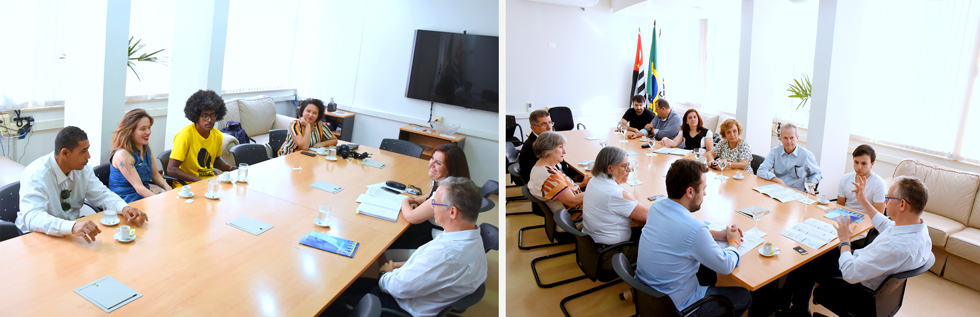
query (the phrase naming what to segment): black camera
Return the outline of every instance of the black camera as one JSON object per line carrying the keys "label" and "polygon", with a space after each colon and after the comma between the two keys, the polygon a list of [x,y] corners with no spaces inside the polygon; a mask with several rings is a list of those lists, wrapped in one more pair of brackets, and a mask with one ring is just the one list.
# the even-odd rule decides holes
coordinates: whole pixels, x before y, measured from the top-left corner
{"label": "black camera", "polygon": [[337,146],[337,155],[338,155],[345,159],[349,158],[360,159],[362,160],[370,157],[371,155],[370,153],[366,152],[359,153],[351,149],[347,144]]}

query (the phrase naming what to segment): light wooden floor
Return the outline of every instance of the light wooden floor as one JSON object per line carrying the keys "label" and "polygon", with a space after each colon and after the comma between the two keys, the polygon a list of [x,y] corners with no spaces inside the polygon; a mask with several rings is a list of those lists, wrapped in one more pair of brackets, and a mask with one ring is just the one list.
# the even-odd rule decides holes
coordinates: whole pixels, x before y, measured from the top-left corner
{"label": "light wooden floor", "polygon": [[[499,281],[499,251],[495,250],[490,250],[487,254],[487,263],[488,271],[486,283],[486,292],[483,298],[480,302],[466,310],[461,316],[499,316],[499,296],[500,292]],[[496,196],[489,197],[494,200],[495,206],[493,209],[482,213],[478,216],[477,224],[488,223],[498,227],[501,235],[505,234],[504,229],[500,225],[499,216],[501,208],[500,201]]]}
{"label": "light wooden floor", "polygon": [[[533,215],[507,216],[505,233],[507,244],[506,268],[507,288],[507,304],[506,311],[508,316],[563,316],[558,304],[562,298],[602,284],[586,279],[548,289],[537,288],[530,266],[531,260],[537,257],[573,249],[574,245],[557,246],[524,251],[517,248],[518,232],[522,227],[543,224],[543,218]],[[927,272],[909,280],[903,306],[897,316],[976,316],[980,310],[980,293]],[[635,314],[632,302],[619,301],[618,294],[630,288],[625,283],[621,283],[572,301],[566,306],[572,316],[629,316]],[[539,263],[538,270],[543,282],[547,283],[582,275],[573,254]],[[540,229],[525,231],[525,246],[546,242],[545,233]],[[528,202],[515,202],[506,205],[507,212],[527,211],[531,208]],[[507,196],[520,196],[520,188],[508,188]],[[719,277],[718,286],[734,285],[733,281]],[[820,306],[812,306],[810,310],[834,316]]]}

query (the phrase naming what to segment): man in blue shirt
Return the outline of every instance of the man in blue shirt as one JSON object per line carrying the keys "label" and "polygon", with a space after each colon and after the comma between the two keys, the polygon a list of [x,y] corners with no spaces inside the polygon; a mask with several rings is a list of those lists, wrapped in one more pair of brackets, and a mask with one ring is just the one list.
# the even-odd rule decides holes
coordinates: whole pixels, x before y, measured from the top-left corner
{"label": "man in blue shirt", "polygon": [[656,111],[657,117],[654,117],[652,122],[646,125],[644,129],[639,130],[642,135],[652,137],[658,141],[665,137],[669,138],[673,138],[679,133],[682,122],[681,116],[672,110],[668,102],[664,99],[658,99],[656,102]]}
{"label": "man in blue shirt", "polygon": [[[704,165],[690,159],[681,159],[673,162],[666,176],[667,199],[658,200],[650,206],[646,222],[640,238],[637,264],[636,279],[669,296],[679,311],[707,296],[719,295],[731,300],[736,316],[742,316],[751,304],[752,297],[749,291],[740,287],[720,287],[700,285],[698,278],[701,266],[708,270],[724,274],[729,274],[738,266],[740,258],[737,250],[742,238],[741,230],[733,224],[723,231],[710,231],[704,222],[694,217],[692,213],[699,210],[706,192],[705,174],[708,170]],[[717,316],[730,314],[727,308],[717,301],[712,301],[695,310],[693,316]],[[717,241],[727,241],[727,247],[722,250]]]}
{"label": "man in blue shirt", "polygon": [[808,181],[819,183],[822,178],[820,169],[812,152],[798,146],[798,128],[792,124],[786,124],[780,128],[780,140],[782,144],[772,149],[759,167],[756,175],[762,178],[773,181],[781,185],[802,191],[806,191],[804,182]]}

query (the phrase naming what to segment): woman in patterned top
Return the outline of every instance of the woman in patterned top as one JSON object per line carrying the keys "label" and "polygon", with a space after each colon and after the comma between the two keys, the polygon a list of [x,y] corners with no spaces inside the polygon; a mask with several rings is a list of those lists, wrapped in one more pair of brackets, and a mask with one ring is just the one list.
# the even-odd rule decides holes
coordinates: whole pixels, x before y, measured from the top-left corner
{"label": "woman in patterned top", "polygon": [[287,131],[288,135],[284,143],[279,151],[279,155],[285,155],[298,150],[308,150],[311,148],[332,146],[337,144],[337,140],[326,125],[321,119],[324,112],[324,103],[320,100],[311,98],[302,101],[297,109],[297,120],[291,123]]}
{"label": "woman in patterned top", "polygon": [[533,145],[534,153],[539,159],[532,169],[527,185],[532,195],[539,199],[544,200],[552,211],[563,209],[580,208],[583,202],[584,194],[582,190],[592,178],[592,174],[586,174],[584,179],[581,183],[577,184],[562,172],[561,168],[557,166],[562,161],[565,154],[564,145],[566,141],[565,137],[553,131],[541,133]]}
{"label": "woman in patterned top", "polygon": [[[730,169],[748,169],[752,159],[752,152],[749,144],[740,138],[740,134],[743,130],[741,125],[734,119],[727,119],[720,127],[721,132],[724,137],[715,148],[713,152],[709,152],[708,159],[711,160],[715,158],[723,159],[731,163]],[[716,164],[712,164],[711,168],[716,168]]]}

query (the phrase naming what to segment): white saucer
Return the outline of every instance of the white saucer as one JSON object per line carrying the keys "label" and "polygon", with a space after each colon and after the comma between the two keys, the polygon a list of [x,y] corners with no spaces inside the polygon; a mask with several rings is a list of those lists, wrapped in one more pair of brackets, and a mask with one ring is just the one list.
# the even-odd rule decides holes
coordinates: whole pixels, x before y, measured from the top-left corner
{"label": "white saucer", "polygon": [[326,224],[321,224],[318,218],[313,220],[314,224],[321,227],[330,227],[330,225],[333,224],[329,221],[328,220]]}
{"label": "white saucer", "polygon": [[135,234],[132,238],[128,239],[122,239],[120,234],[122,233],[118,232],[114,235],[114,237],[117,241],[124,242],[130,242],[135,240],[136,237]]}
{"label": "white saucer", "polygon": [[738,180],[744,179],[746,177],[742,176],[741,177],[737,175],[731,177]]}
{"label": "white saucer", "polygon": [[759,250],[760,255],[764,256],[765,257],[771,257],[779,254],[779,248],[774,247],[773,249],[773,253],[769,255],[765,254],[762,247],[760,247]]}
{"label": "white saucer", "polygon": [[326,160],[333,161],[337,161],[337,158],[335,157],[331,159],[332,158],[326,157],[325,158]]}
{"label": "white saucer", "polygon": [[177,195],[184,198],[190,198],[194,196],[194,192],[192,192],[188,195],[186,196],[180,193],[179,189]]}
{"label": "white saucer", "polygon": [[224,182],[230,183],[234,181],[234,178],[223,179],[220,177],[219,176],[219,181]]}
{"label": "white saucer", "polygon": [[116,225],[120,223],[120,219],[117,217],[116,216],[115,221],[111,221],[107,222],[106,219],[108,218],[103,217],[99,222],[107,226],[112,226]]}
{"label": "white saucer", "polygon": [[219,199],[220,197],[221,196],[216,193],[212,194],[207,194],[207,192],[204,196],[207,198],[212,199]]}
{"label": "white saucer", "polygon": [[619,140],[620,143],[627,143],[630,141],[623,139],[625,140]]}
{"label": "white saucer", "polygon": [[248,179],[242,180],[238,180],[236,177],[235,182],[248,183]]}

